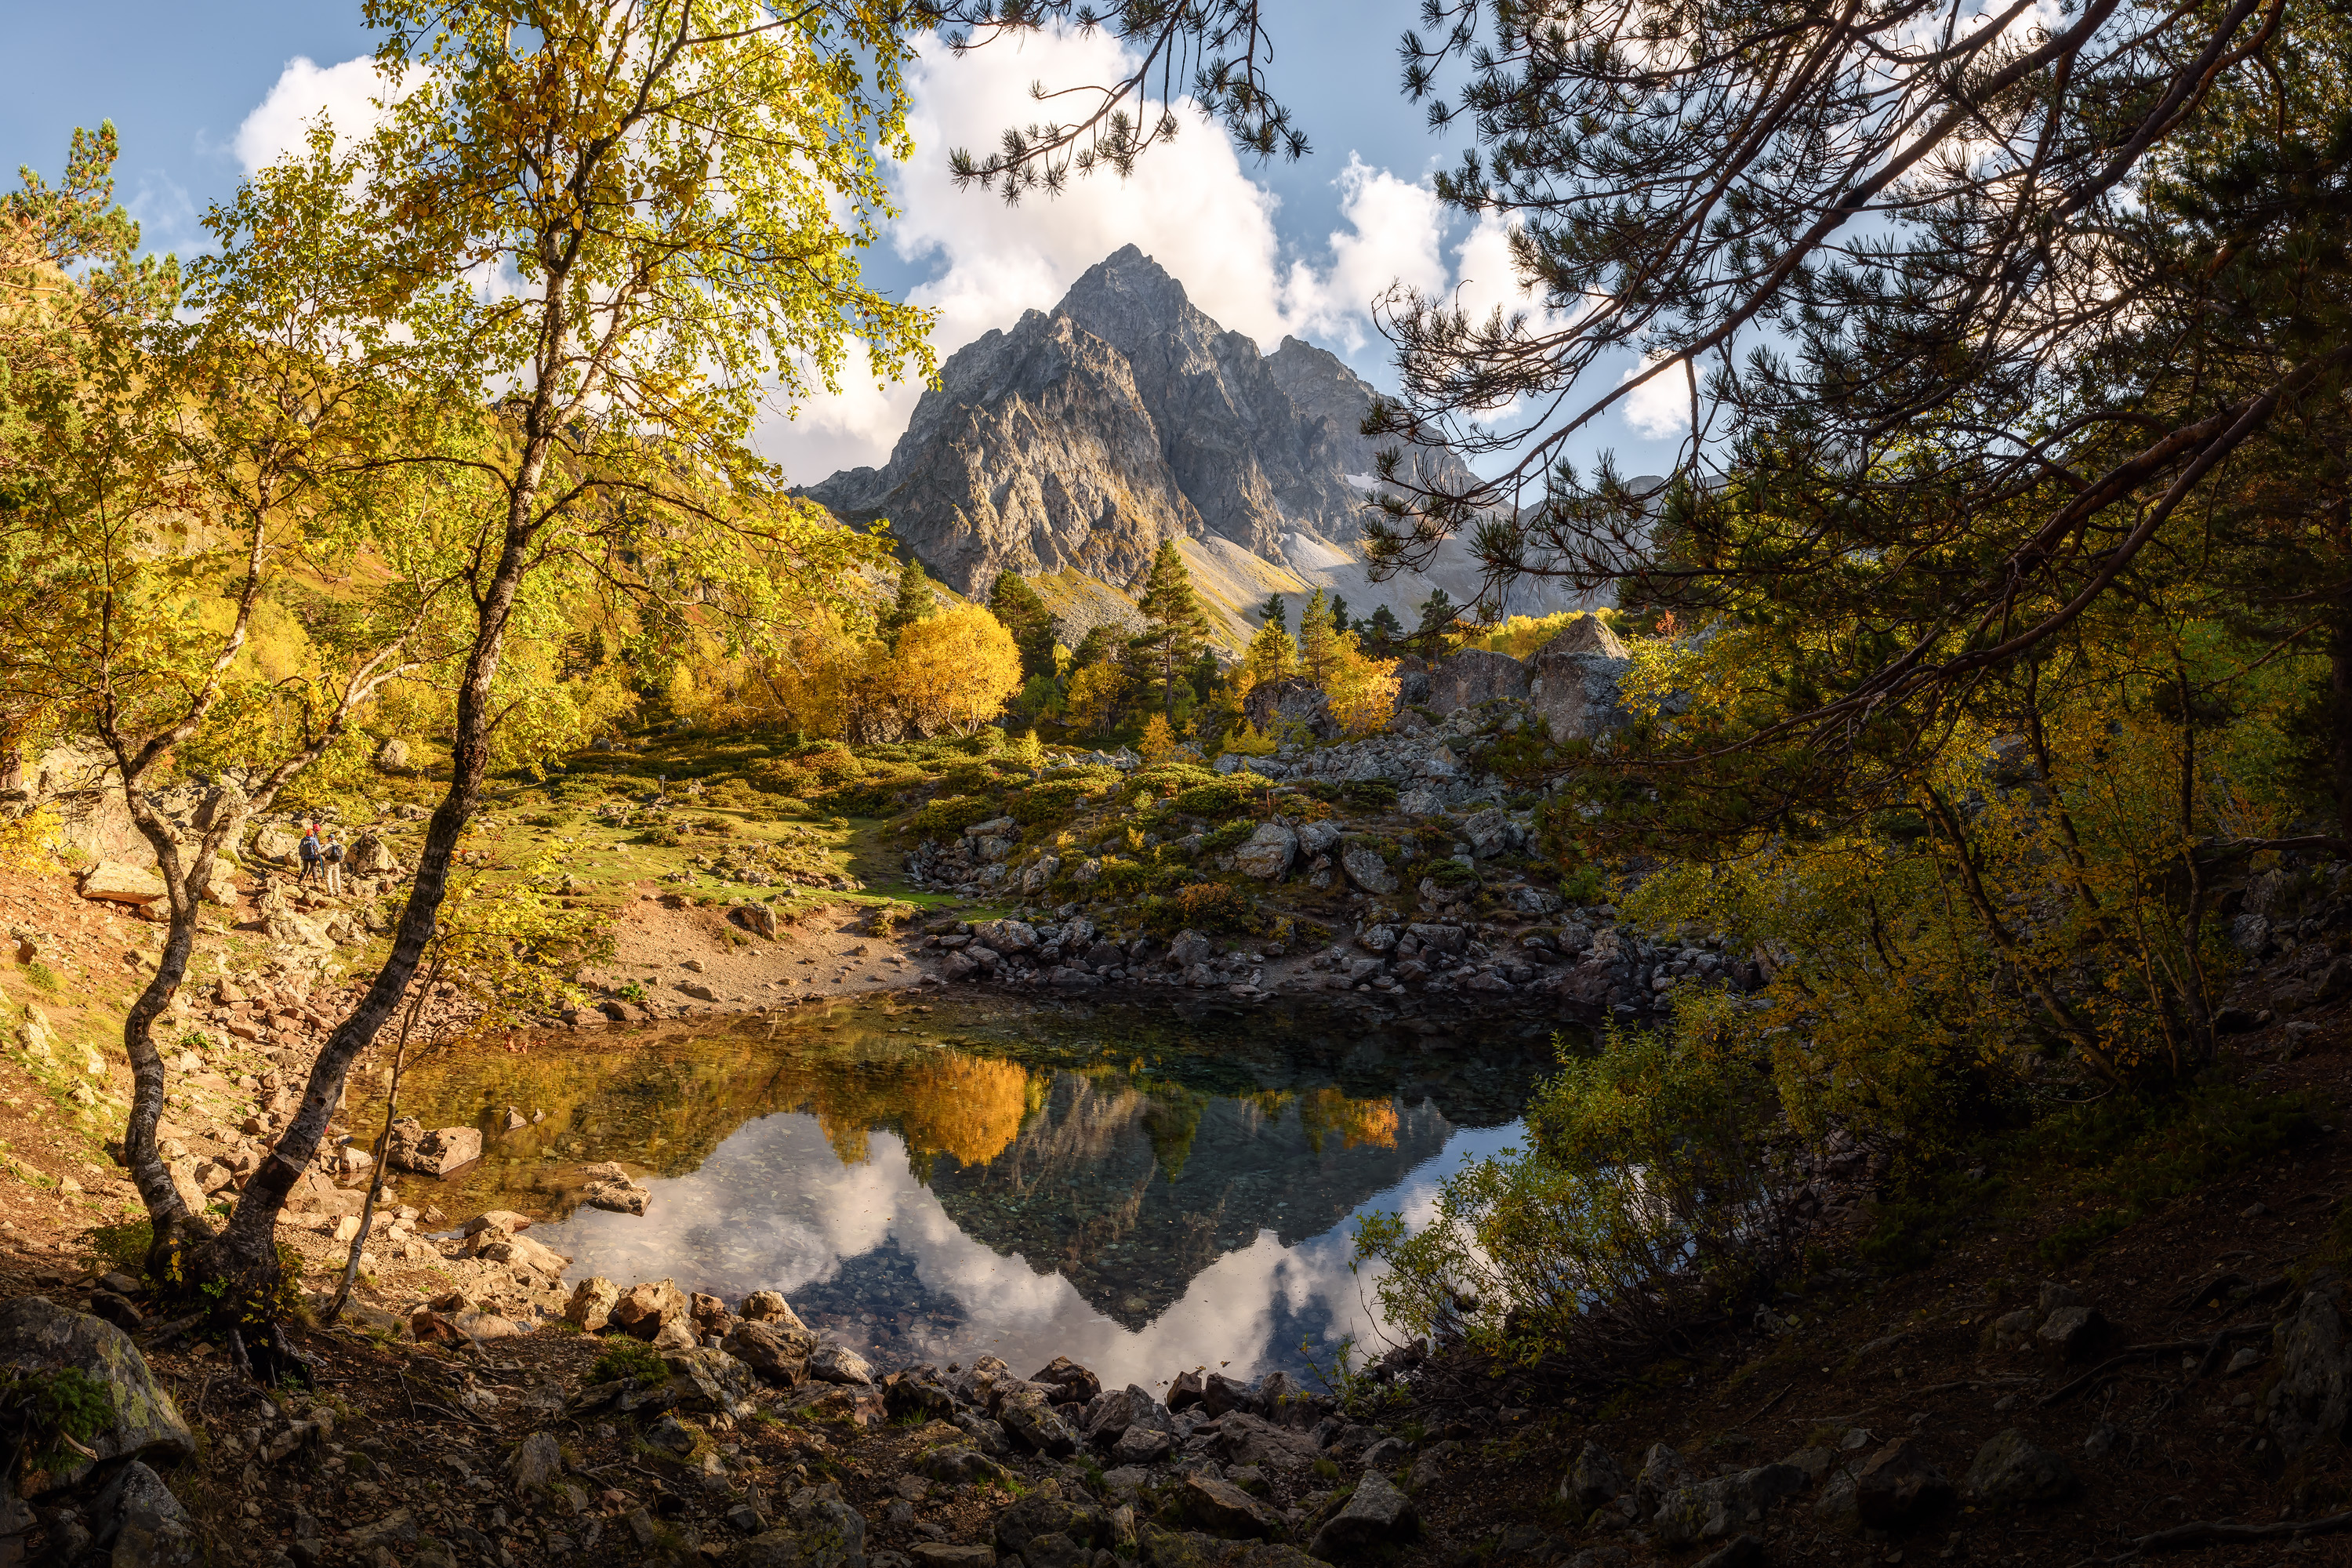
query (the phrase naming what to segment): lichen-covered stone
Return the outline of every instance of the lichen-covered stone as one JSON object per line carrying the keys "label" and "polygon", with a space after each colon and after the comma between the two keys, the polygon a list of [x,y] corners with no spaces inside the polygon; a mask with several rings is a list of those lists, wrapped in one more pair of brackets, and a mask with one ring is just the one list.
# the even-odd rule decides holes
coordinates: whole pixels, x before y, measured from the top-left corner
{"label": "lichen-covered stone", "polygon": [[98,1456],[95,1461],[65,1450],[54,1468],[25,1476],[28,1495],[38,1496],[78,1482],[96,1463],[131,1458],[176,1463],[194,1452],[194,1436],[168,1393],[157,1383],[139,1350],[121,1329],[94,1316],[61,1308],[43,1297],[30,1296],[0,1305],[0,1374],[46,1378],[69,1367],[103,1387],[115,1412],[111,1424],[83,1442]]}

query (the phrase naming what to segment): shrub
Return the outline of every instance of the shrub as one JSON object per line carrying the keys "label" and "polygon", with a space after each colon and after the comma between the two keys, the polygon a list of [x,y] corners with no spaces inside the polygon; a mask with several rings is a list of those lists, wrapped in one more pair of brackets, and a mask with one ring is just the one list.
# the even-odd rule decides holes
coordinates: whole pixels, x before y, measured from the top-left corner
{"label": "shrub", "polygon": [[648,1343],[623,1335],[617,1335],[606,1341],[606,1348],[586,1373],[586,1381],[590,1385],[631,1378],[648,1384],[666,1381],[669,1373],[662,1357]]}
{"label": "shrub", "polygon": [[1240,889],[1222,883],[1204,882],[1192,884],[1176,890],[1172,896],[1146,899],[1139,910],[1147,928],[1160,935],[1170,935],[1187,928],[1209,931],[1237,931],[1249,930],[1255,913],[1253,902]]}
{"label": "shrub", "polygon": [[117,1415],[109,1387],[71,1366],[43,1375],[11,1375],[0,1384],[0,1436],[15,1452],[26,1455],[26,1468],[45,1470],[60,1467],[68,1458],[67,1437],[82,1446],[114,1425]]}
{"label": "shrub", "polygon": [[1239,774],[1181,789],[1174,798],[1174,809],[1181,814],[1220,822],[1250,813],[1257,792],[1264,787],[1262,782],[1255,786],[1243,782]]}
{"label": "shrub", "polygon": [[1247,840],[1255,830],[1255,823],[1247,819],[1229,823],[1204,836],[1201,847],[1203,854],[1223,853],[1235,848]]}
{"label": "shrub", "polygon": [[1540,1087],[1528,1114],[1528,1146],[1473,1163],[1441,1184],[1434,1221],[1413,1235],[1396,1213],[1368,1216],[1355,1233],[1355,1258],[1391,1265],[1377,1290],[1384,1310],[1405,1333],[1464,1340],[1489,1353],[1526,1359],[1554,1352],[1583,1357],[1650,1350],[1678,1327],[1766,1285],[1795,1257],[1796,1234],[1758,1139],[1772,1110],[1766,1078],[1752,1056],[1722,1048],[1702,1008],[1691,1007],[1670,1040],[1655,1033],[1609,1034],[1590,1058],[1561,1052],[1561,1071]]}
{"label": "shrub", "polygon": [[994,816],[999,809],[994,800],[974,795],[958,795],[933,801],[914,814],[908,824],[910,831],[923,837],[945,837],[961,834],[964,828]]}
{"label": "shrub", "polygon": [[1034,784],[1010,797],[1006,809],[1016,820],[1028,826],[1040,826],[1064,820],[1071,814],[1077,803],[1104,784],[1118,780],[1117,769],[1089,768],[1061,775]]}

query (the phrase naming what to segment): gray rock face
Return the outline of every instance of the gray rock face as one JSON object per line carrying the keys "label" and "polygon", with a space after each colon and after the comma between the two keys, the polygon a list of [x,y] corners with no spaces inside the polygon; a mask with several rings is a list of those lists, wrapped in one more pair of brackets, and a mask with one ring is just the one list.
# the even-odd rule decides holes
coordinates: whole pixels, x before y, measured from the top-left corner
{"label": "gray rock face", "polygon": [[[1115,584],[1133,581],[1167,537],[1223,538],[1261,555],[1279,555],[1284,533],[1303,525],[1335,540],[1354,538],[1365,494],[1349,477],[1370,473],[1373,444],[1359,429],[1372,391],[1332,355],[1293,339],[1265,356],[1247,335],[1225,331],[1190,302],[1181,284],[1132,245],[1087,270],[1050,314],[1031,310],[1009,330],[992,331],[950,356],[883,468],[843,470],[811,489],[810,495],[849,521],[884,517],[933,574],[963,593],[984,593],[999,572],[1076,570]],[[1435,474],[1459,481],[1468,471],[1448,454],[1433,464]]]}
{"label": "gray rock face", "polygon": [[1442,714],[1496,699],[1526,699],[1529,693],[1529,668],[1509,655],[1468,647],[1437,663],[1430,672],[1430,689],[1426,705]]}
{"label": "gray rock face", "polygon": [[1331,715],[1327,695],[1312,682],[1301,677],[1288,677],[1256,684],[1244,700],[1243,710],[1247,721],[1263,733],[1274,734],[1292,725],[1302,726],[1318,740],[1328,740],[1339,734],[1339,726]]}
{"label": "gray rock face", "polygon": [[[1561,647],[1570,634],[1565,634],[1535,655],[1528,668],[1528,697],[1532,710],[1545,721],[1554,740],[1593,740],[1622,728],[1630,718],[1620,706],[1622,682],[1632,668],[1630,660],[1601,652],[1576,651]],[[1574,625],[1600,626],[1598,620],[1587,616]]]}
{"label": "gray rock face", "polygon": [[115,1422],[85,1443],[98,1457],[97,1462],[67,1451],[56,1468],[43,1472],[46,1481],[29,1489],[37,1497],[79,1481],[98,1462],[129,1458],[176,1462],[194,1452],[194,1437],[168,1393],[158,1384],[136,1346],[120,1329],[95,1317],[62,1308],[35,1295],[0,1305],[0,1373],[42,1378],[70,1368],[103,1386],[114,1405]]}
{"label": "gray rock face", "polygon": [[2325,1438],[2341,1435],[2352,1415],[2352,1346],[2347,1346],[2344,1317],[2328,1296],[2316,1291],[2306,1293],[2293,1317],[2279,1326],[2274,1337],[2279,1376],[2259,1405],[2261,1418],[2284,1455],[2292,1459]]}

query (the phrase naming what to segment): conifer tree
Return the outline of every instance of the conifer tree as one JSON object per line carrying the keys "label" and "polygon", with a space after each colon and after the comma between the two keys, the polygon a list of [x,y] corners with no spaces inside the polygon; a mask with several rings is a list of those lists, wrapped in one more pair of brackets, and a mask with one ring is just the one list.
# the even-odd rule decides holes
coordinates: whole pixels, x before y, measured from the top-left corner
{"label": "conifer tree", "polygon": [[938,609],[936,593],[919,560],[910,557],[899,574],[895,604],[880,616],[879,628],[885,640],[895,647],[900,635],[907,627],[933,616]]}
{"label": "conifer tree", "polygon": [[1301,617],[1300,656],[1303,673],[1318,687],[1326,689],[1337,663],[1337,637],[1322,589],[1315,589]]}
{"label": "conifer tree", "polygon": [[1130,657],[1160,689],[1162,713],[1173,717],[1179,687],[1186,684],[1186,672],[1210,624],[1191,585],[1189,572],[1173,540],[1161,543],[1137,605],[1146,622],[1146,629],[1129,642]]}
{"label": "conifer tree", "polygon": [[1286,601],[1281,595],[1271,595],[1260,610],[1264,625],[1287,632],[1287,616]]}
{"label": "conifer tree", "polygon": [[1025,678],[1051,677],[1056,673],[1054,654],[1056,638],[1054,618],[1045,602],[1020,574],[1010,571],[1001,573],[991,588],[988,607],[1012,634],[1022,657],[1023,672]]}

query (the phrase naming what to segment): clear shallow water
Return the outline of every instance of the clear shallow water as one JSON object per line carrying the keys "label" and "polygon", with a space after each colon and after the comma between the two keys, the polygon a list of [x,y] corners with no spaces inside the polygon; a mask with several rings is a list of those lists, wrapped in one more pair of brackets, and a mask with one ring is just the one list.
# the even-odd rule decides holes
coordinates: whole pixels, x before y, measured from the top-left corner
{"label": "clear shallow water", "polygon": [[[1371,1276],[1348,1268],[1352,1220],[1367,1211],[1425,1212],[1443,1174],[1515,1142],[1526,1092],[1552,1059],[1542,1026],[1484,1026],[1464,1036],[1309,1009],[1013,1004],[993,999],[923,1006],[873,1003],[698,1033],[677,1026],[541,1039],[528,1054],[455,1052],[411,1068],[402,1107],[431,1125],[473,1124],[486,1131],[486,1158],[445,1184],[404,1182],[404,1197],[457,1217],[497,1206],[543,1216],[532,1236],[573,1258],[570,1278],[662,1279],[734,1300],[755,1289],[781,1289],[809,1323],[887,1365],[995,1353],[1024,1371],[1066,1353],[1111,1381],[1155,1384],[1204,1363],[1242,1374],[1328,1361],[1340,1340],[1375,1327]],[[654,1198],[642,1218],[578,1206],[579,1167],[613,1158],[639,1172]],[[508,1106],[545,1120],[503,1133]]]}

